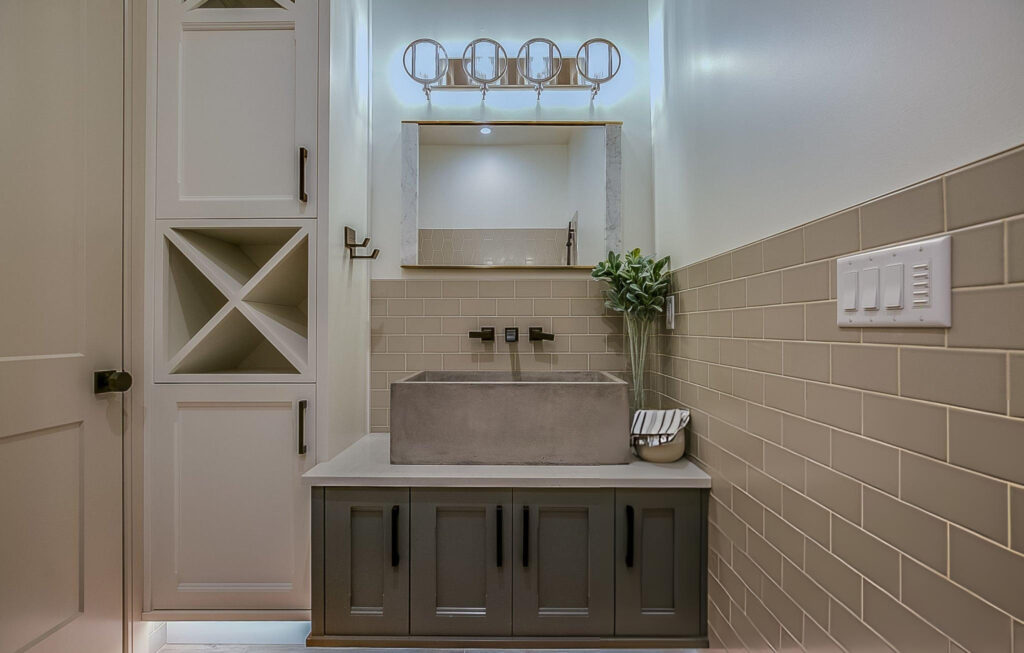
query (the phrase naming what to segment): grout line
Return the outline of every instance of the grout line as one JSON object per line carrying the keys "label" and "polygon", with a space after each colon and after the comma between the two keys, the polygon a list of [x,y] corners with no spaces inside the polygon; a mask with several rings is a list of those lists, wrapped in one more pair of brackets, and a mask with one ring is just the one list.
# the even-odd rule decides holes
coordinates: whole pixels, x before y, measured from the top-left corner
{"label": "grout line", "polygon": [[943,221],[943,232],[949,232],[948,223],[947,193],[946,176],[941,177],[942,197]]}

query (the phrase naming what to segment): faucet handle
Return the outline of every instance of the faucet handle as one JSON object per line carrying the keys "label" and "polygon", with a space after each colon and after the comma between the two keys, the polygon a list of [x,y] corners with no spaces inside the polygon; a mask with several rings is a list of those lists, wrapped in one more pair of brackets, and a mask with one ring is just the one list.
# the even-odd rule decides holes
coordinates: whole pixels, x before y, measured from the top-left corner
{"label": "faucet handle", "polygon": [[469,332],[469,338],[478,338],[482,341],[486,341],[493,342],[495,339],[495,331],[494,327],[483,327],[478,331],[473,331]]}
{"label": "faucet handle", "polygon": [[554,334],[543,332],[542,327],[529,327],[529,339],[531,342],[536,341],[543,341],[545,340],[554,341]]}

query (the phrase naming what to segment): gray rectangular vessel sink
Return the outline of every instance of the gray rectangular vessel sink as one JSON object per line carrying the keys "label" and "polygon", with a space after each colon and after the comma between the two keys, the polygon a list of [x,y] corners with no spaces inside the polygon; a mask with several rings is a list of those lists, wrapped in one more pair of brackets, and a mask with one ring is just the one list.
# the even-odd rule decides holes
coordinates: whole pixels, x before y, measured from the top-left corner
{"label": "gray rectangular vessel sink", "polygon": [[628,383],[609,374],[591,371],[553,372],[426,371],[391,384],[391,462],[395,464],[552,464],[569,465],[620,464],[630,462]]}

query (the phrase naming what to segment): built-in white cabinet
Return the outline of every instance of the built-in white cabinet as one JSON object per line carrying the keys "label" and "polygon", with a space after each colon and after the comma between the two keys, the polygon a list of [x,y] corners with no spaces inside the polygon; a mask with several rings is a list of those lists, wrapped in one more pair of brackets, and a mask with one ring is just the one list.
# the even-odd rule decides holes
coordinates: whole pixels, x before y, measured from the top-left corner
{"label": "built-in white cabinet", "polygon": [[151,73],[155,114],[151,177],[155,198],[148,216],[148,385],[146,391],[144,617],[151,619],[305,619],[310,609],[309,494],[301,475],[316,463],[317,297],[322,230],[318,228],[318,174],[318,144],[325,142],[326,94],[319,93],[320,16],[329,10],[325,0],[151,0],[157,22]]}
{"label": "built-in white cabinet", "polygon": [[150,610],[310,610],[309,547],[309,493],[300,476],[316,463],[314,386],[306,384],[206,384],[163,386],[148,408],[147,418],[153,437],[146,443],[148,498],[145,529],[149,544],[148,587]]}
{"label": "built-in white cabinet", "polygon": [[312,0],[159,0],[157,4],[158,39],[157,48],[156,218],[209,217],[316,217],[317,85],[317,3]]}

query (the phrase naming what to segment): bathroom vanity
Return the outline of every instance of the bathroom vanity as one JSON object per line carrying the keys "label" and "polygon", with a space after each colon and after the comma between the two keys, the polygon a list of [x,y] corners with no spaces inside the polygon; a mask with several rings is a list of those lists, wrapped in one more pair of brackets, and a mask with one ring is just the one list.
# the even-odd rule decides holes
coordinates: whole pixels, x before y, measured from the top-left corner
{"label": "bathroom vanity", "polygon": [[660,647],[707,647],[706,608],[707,507],[711,478],[688,460],[663,465],[638,461],[617,465],[397,465],[390,462],[390,435],[371,433],[328,462],[317,465],[305,475],[312,492],[312,626],[308,646],[521,646],[553,648],[583,646]]}

